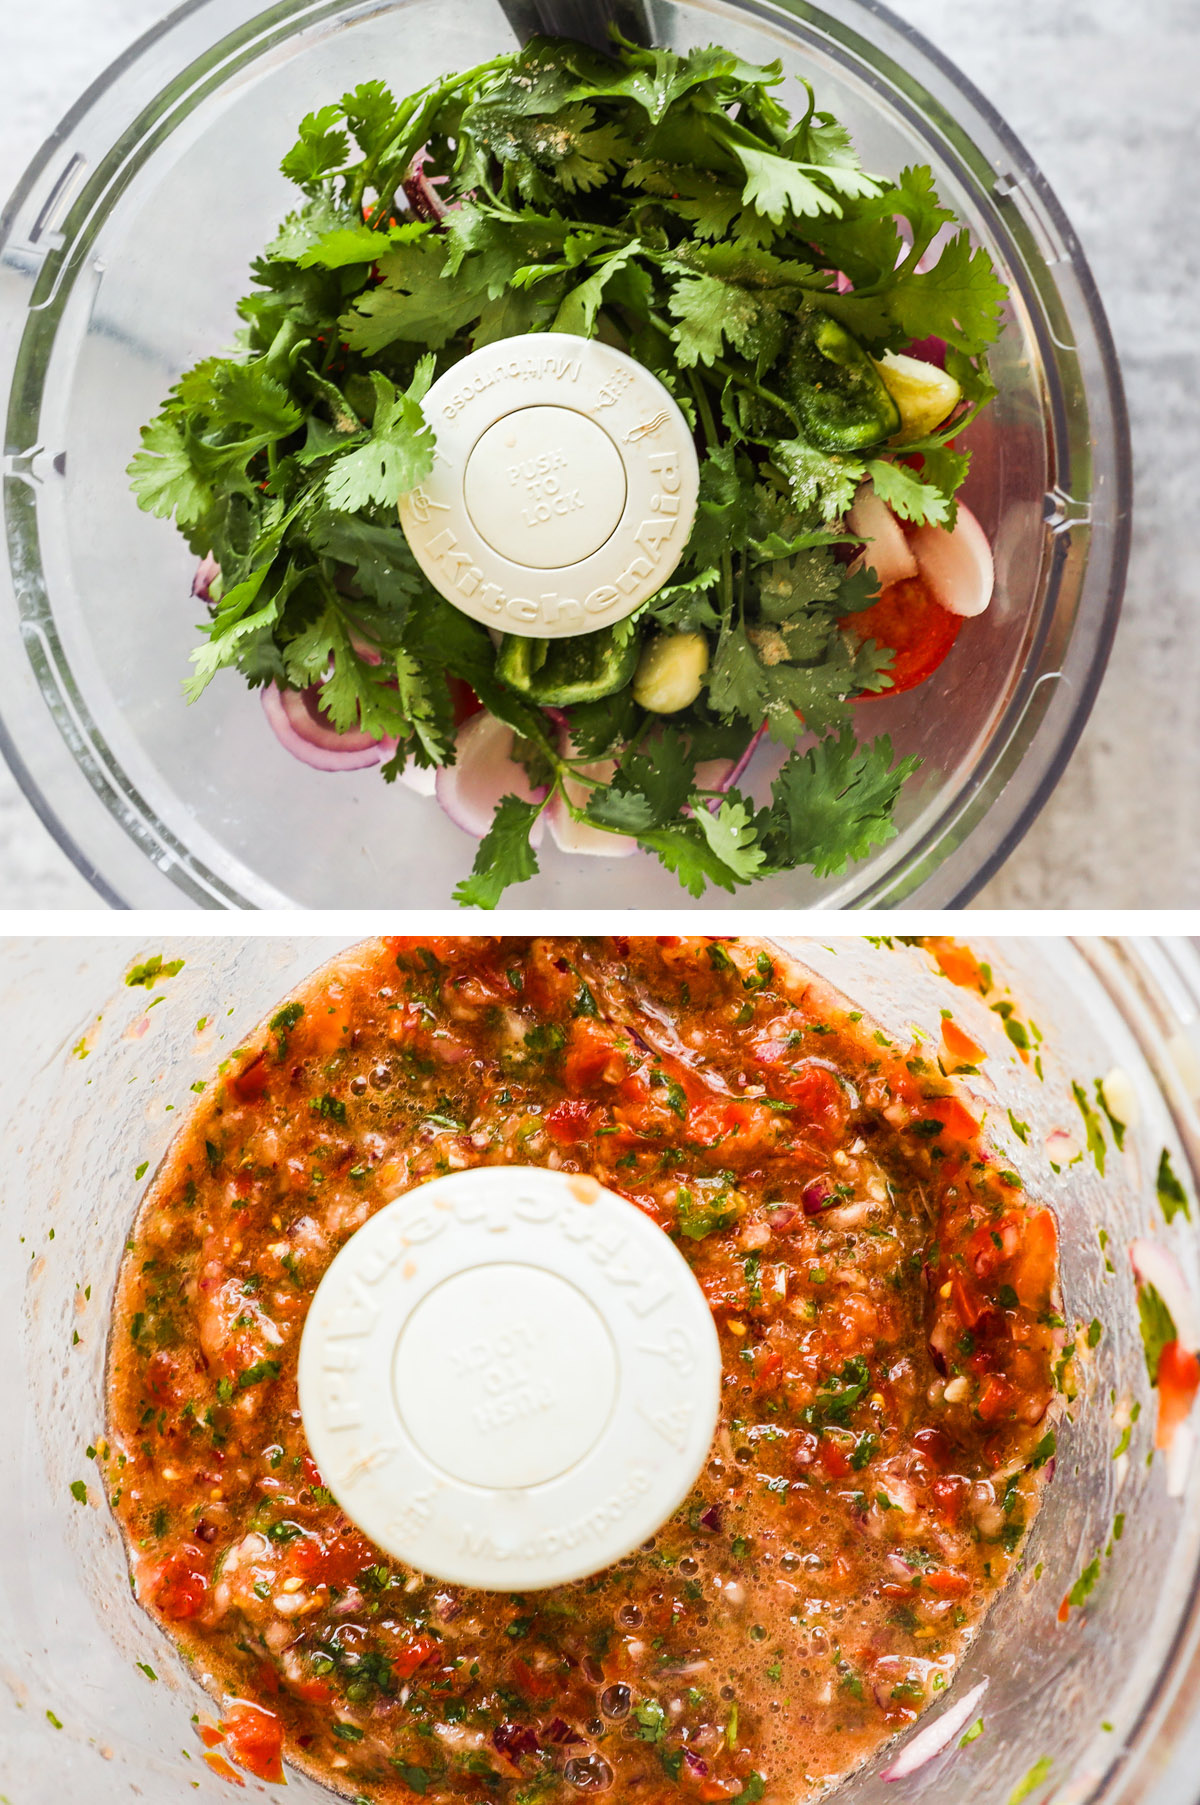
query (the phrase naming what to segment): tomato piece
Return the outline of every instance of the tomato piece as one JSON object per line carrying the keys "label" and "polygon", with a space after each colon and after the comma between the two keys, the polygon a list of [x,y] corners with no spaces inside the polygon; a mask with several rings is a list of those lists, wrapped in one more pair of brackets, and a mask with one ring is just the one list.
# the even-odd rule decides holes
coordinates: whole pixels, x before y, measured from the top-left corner
{"label": "tomato piece", "polygon": [[782,1086],[785,1098],[796,1106],[788,1120],[793,1124],[799,1121],[816,1129],[819,1135],[831,1145],[840,1140],[844,1131],[849,1106],[845,1090],[835,1075],[823,1066],[813,1064],[803,1066],[785,1079]]}
{"label": "tomato piece", "polygon": [[1058,1267],[1058,1237],[1056,1220],[1048,1208],[1034,1213],[1026,1219],[1021,1233],[1014,1283],[1020,1302],[1031,1310],[1043,1311],[1050,1306]]}
{"label": "tomato piece", "polygon": [[978,1043],[958,1024],[950,1017],[944,1017],[942,1022],[941,1037],[942,1045],[949,1063],[977,1065],[985,1056],[985,1049]]}
{"label": "tomato piece", "polygon": [[940,1519],[951,1528],[960,1521],[968,1490],[967,1480],[959,1476],[945,1475],[933,1479],[931,1490],[935,1509]]}
{"label": "tomato piece", "polygon": [[622,1074],[625,1069],[624,1057],[615,1051],[615,1035],[611,1029],[591,1018],[581,1017],[573,1021],[564,1054],[563,1069],[566,1087],[572,1091],[585,1091],[596,1086],[609,1069],[616,1070],[614,1062],[619,1062]]}
{"label": "tomato piece", "polygon": [[149,1593],[150,1600],[162,1615],[171,1621],[184,1621],[194,1617],[202,1610],[208,1591],[208,1582],[204,1573],[193,1563],[200,1557],[181,1551],[168,1557],[152,1582]]}
{"label": "tomato piece", "polygon": [[929,938],[925,943],[926,949],[936,961],[943,975],[952,983],[960,987],[977,991],[984,996],[989,988],[980,964],[969,947],[949,937],[938,936]]}
{"label": "tomato piece", "polygon": [[333,1689],[326,1680],[317,1677],[291,1682],[289,1689],[294,1695],[307,1701],[319,1704],[329,1703],[335,1695]]}
{"label": "tomato piece", "polygon": [[392,1658],[392,1666],[398,1678],[407,1679],[422,1666],[439,1657],[442,1651],[441,1644],[431,1637],[421,1636],[413,1639]]}
{"label": "tomato piece", "polygon": [[1169,1446],[1177,1429],[1190,1412],[1200,1385],[1200,1363],[1195,1354],[1184,1349],[1176,1339],[1164,1345],[1160,1357],[1158,1375],[1159,1400],[1156,1445],[1161,1450]]}
{"label": "tomato piece", "polygon": [[851,1462],[852,1448],[844,1445],[839,1437],[826,1437],[822,1441],[818,1458],[820,1464],[830,1478],[845,1478],[852,1471]]}
{"label": "tomato piece", "polygon": [[971,1581],[963,1575],[947,1570],[933,1570],[922,1575],[922,1582],[928,1589],[941,1596],[963,1596],[971,1590]]}
{"label": "tomato piece", "polygon": [[283,1724],[275,1713],[250,1701],[238,1699],[233,1701],[225,1713],[222,1726],[224,1731],[226,1747],[233,1761],[257,1778],[277,1784],[285,1783],[282,1764]]}
{"label": "tomato piece", "polygon": [[754,1387],[757,1392],[763,1392],[776,1385],[782,1372],[783,1364],[782,1355],[776,1351],[771,1351],[760,1360],[756,1359],[752,1376]]}
{"label": "tomato piece", "polygon": [[977,1413],[981,1420],[988,1423],[996,1422],[1008,1409],[1014,1395],[1014,1390],[1010,1383],[998,1375],[992,1375],[987,1380],[977,1407]]}
{"label": "tomato piece", "polygon": [[546,1129],[552,1139],[563,1145],[575,1144],[587,1138],[590,1132],[594,1111],[594,1106],[581,1100],[565,1100],[554,1107],[546,1118]]}
{"label": "tomato piece", "polygon": [[240,1787],[245,1787],[245,1781],[241,1778],[220,1753],[210,1749],[203,1756],[204,1761],[217,1776]]}
{"label": "tomato piece", "polygon": [[512,1659],[509,1665],[513,1681],[518,1690],[529,1700],[544,1701],[555,1696],[561,1685],[561,1676],[549,1670],[535,1670],[521,1655]]}
{"label": "tomato piece", "polygon": [[374,1562],[375,1552],[371,1544],[353,1531],[346,1530],[326,1541],[315,1535],[307,1535],[296,1539],[288,1547],[286,1564],[291,1574],[308,1580],[315,1585],[345,1587]]}
{"label": "tomato piece", "polygon": [[257,1101],[265,1094],[270,1078],[270,1066],[265,1052],[261,1052],[229,1080],[229,1087],[240,1101],[247,1103]]}
{"label": "tomato piece", "polygon": [[966,1328],[973,1331],[977,1326],[986,1312],[986,1305],[973,1290],[962,1275],[956,1273],[951,1280],[951,1299],[955,1310],[960,1320]]}
{"label": "tomato piece", "polygon": [[980,1123],[957,1097],[925,1098],[919,1106],[918,1114],[921,1119],[942,1122],[944,1134],[939,1140],[940,1145],[952,1140],[970,1141],[978,1134]]}
{"label": "tomato piece", "polygon": [[943,1430],[937,1427],[929,1427],[918,1430],[913,1436],[913,1447],[928,1463],[940,1470],[945,1470],[954,1459],[954,1450],[949,1438]]}
{"label": "tomato piece", "polygon": [[886,696],[904,692],[922,683],[941,665],[953,646],[962,625],[962,617],[952,614],[935,601],[918,576],[889,585],[870,608],[842,618],[840,626],[862,640],[874,640],[878,645],[892,650],[894,655],[890,669],[891,689],[871,693]]}

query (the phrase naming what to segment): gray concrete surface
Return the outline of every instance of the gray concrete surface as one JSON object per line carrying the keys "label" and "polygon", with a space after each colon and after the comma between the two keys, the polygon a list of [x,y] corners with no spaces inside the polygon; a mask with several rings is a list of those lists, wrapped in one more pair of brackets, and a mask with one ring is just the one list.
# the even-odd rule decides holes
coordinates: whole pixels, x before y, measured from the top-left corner
{"label": "gray concrete surface", "polygon": [[[1086,733],[1054,797],[1022,845],[978,900],[995,907],[1200,907],[1200,560],[1195,547],[1200,441],[1200,190],[1194,178],[1194,143],[1200,115],[1200,2],[1184,0],[894,0],[894,9],[943,49],[1006,116],[1044,171],[1082,237],[1107,306],[1126,372],[1135,441],[1138,511],[1127,604],[1111,667]],[[50,127],[87,83],[134,38],[169,10],[161,0],[0,0],[0,186],[7,191]],[[88,905],[93,894],[48,837],[7,772],[0,768],[0,907],[51,908]]]}

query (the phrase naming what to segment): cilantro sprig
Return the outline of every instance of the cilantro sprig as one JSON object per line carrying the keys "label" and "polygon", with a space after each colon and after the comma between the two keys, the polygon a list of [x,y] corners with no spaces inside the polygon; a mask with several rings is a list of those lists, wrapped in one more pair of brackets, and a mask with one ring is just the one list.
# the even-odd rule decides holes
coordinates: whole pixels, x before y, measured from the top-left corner
{"label": "cilantro sprig", "polygon": [[[808,866],[819,879],[837,875],[895,835],[895,801],[918,761],[854,737],[851,700],[889,689],[892,654],[853,625],[876,598],[871,572],[850,573],[841,521],[865,479],[903,520],[949,525],[969,462],[956,437],[993,394],[985,353],[998,334],[1004,290],[989,260],[937,198],[929,168],[906,168],[894,180],[864,171],[844,127],[809,96],[797,118],[773,94],[783,75],[714,45],[685,55],[637,46],[615,34],[610,54],[546,37],[401,98],[372,80],[307,116],[281,166],[302,197],[254,264],[236,348],[187,370],[146,429],[129,473],[140,506],[180,527],[194,551],[219,566],[187,693],[195,700],[221,671],[307,692],[334,728],[396,743],[382,775],[454,762],[455,683],[465,683],[516,735],[517,756],[546,794],[541,804],[506,795],[455,900],[486,909],[538,870],[535,829],[552,799],[579,824],[639,841],[696,897]],[[431,383],[468,352],[505,337],[549,330],[606,338],[652,369],[693,423],[701,465],[699,514],[673,580],[616,632],[703,634],[709,660],[699,696],[667,719],[638,704],[630,684],[567,709],[565,726],[501,677],[491,637],[432,590],[407,545],[394,504],[430,471],[435,445],[420,405]],[[871,360],[930,336],[941,338],[964,401],[940,429],[894,452],[888,400]],[[762,731],[782,749],[768,803],[705,779],[710,760],[736,760]],[[857,374],[848,387],[835,374],[847,358]]]}

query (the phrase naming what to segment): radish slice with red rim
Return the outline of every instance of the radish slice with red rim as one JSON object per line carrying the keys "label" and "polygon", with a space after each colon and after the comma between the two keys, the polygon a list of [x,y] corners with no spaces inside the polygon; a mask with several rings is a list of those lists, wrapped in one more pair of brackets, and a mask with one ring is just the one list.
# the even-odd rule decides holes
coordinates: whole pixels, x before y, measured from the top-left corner
{"label": "radish slice with red rim", "polygon": [[856,556],[854,569],[864,565],[875,571],[881,589],[918,575],[918,562],[913,549],[891,509],[884,503],[869,482],[860,487],[845,521],[852,534],[868,542]]}
{"label": "radish slice with red rim", "polygon": [[400,774],[399,781],[407,788],[416,794],[426,798],[435,797],[438,771],[436,767],[419,765],[410,759]]}
{"label": "radish slice with red rim", "polygon": [[[576,820],[570,813],[561,794],[556,794],[546,810],[551,835],[558,848],[565,853],[612,858],[625,858],[637,851],[637,842],[632,837],[607,831]],[[585,807],[592,786],[568,777],[564,783],[567,796],[576,807]],[[603,759],[580,767],[582,775],[604,780],[610,779],[615,769],[615,760]],[[566,750],[570,756],[569,741]]]}
{"label": "radish slice with red rim", "polygon": [[884,1782],[898,1781],[917,1771],[941,1752],[970,1721],[988,1686],[989,1680],[985,1679],[950,1706],[909,1740],[893,1762],[881,1771],[880,1777]]}
{"label": "radish slice with red rim", "polygon": [[[497,805],[504,796],[512,794],[525,801],[538,802],[545,796],[545,786],[534,787],[526,770],[512,759],[513,730],[485,710],[471,715],[459,729],[455,739],[456,763],[437,770],[434,790],[441,808],[458,827],[479,840],[490,830]],[[541,844],[543,817],[539,817],[530,836],[531,844]]]}
{"label": "radish slice with red rim", "polygon": [[396,740],[378,739],[359,731],[339,732],[319,709],[320,684],[302,690],[286,689],[270,684],[262,690],[262,705],[268,721],[280,742],[298,760],[312,768],[328,772],[347,771],[366,768],[380,763],[395,750]]}
{"label": "radish slice with red rim", "polygon": [[987,608],[993,593],[995,577],[992,551],[986,535],[973,514],[960,501],[955,529],[927,525],[916,528],[909,537],[909,544],[920,576],[933,599],[949,612],[967,618],[979,615]]}

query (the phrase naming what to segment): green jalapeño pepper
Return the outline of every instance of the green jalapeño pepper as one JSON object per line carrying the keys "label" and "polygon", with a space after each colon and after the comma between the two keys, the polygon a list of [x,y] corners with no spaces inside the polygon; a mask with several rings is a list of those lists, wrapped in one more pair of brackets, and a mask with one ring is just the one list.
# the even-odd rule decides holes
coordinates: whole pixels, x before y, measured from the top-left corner
{"label": "green jalape\u00f1o pepper", "polygon": [[901,428],[900,412],[867,352],[853,335],[827,314],[815,312],[802,319],[783,366],[785,387],[799,414],[807,437],[816,447],[829,452],[858,452],[886,441]]}
{"label": "green jalape\u00f1o pepper", "polygon": [[639,636],[633,624],[625,620],[612,627],[571,637],[550,640],[505,634],[499,649],[496,668],[498,676],[508,685],[543,706],[564,707],[613,695],[630,681],[638,664]]}

